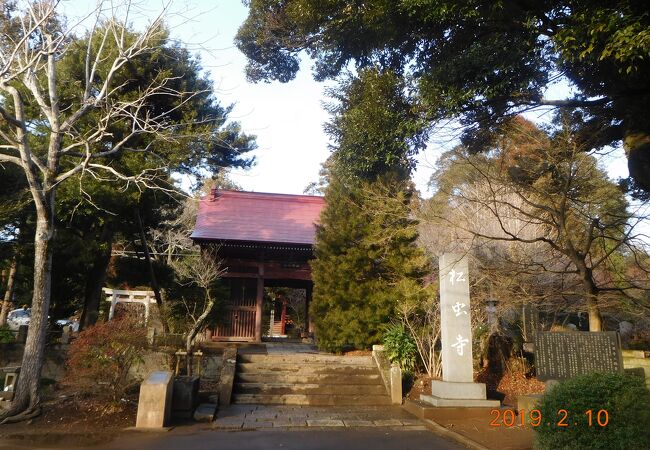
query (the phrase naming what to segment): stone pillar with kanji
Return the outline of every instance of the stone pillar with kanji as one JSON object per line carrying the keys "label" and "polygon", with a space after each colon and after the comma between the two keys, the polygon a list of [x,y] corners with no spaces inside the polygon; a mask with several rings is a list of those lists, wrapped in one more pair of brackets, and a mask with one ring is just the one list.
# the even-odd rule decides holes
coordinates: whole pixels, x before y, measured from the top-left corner
{"label": "stone pillar with kanji", "polygon": [[432,395],[421,395],[421,400],[436,406],[447,406],[490,407],[501,406],[499,401],[486,399],[486,387],[484,383],[473,383],[473,362],[468,263],[465,255],[447,253],[442,255],[439,260],[441,327],[442,380],[432,380]]}

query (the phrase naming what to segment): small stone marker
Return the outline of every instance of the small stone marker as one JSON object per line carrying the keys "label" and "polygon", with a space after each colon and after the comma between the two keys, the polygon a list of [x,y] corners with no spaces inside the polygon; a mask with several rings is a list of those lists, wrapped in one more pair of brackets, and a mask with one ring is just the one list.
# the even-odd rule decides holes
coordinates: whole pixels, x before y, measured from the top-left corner
{"label": "small stone marker", "polygon": [[392,364],[390,370],[390,375],[391,397],[391,403],[393,404],[402,405],[402,373],[401,368],[396,364]]}
{"label": "small stone marker", "polygon": [[11,401],[14,396],[14,391],[17,384],[18,378],[21,368],[21,366],[11,366],[2,368],[2,371],[5,375],[4,383],[3,388],[0,392],[0,400],[4,400]]}
{"label": "small stone marker", "polygon": [[610,372],[623,373],[623,362],[619,334],[615,332],[576,332],[537,332],[535,339],[535,363],[538,379],[542,381],[551,380],[564,380],[580,375],[595,372]]}
{"label": "small stone marker", "polygon": [[421,400],[436,406],[480,406],[491,407],[500,406],[500,401],[486,400],[486,385],[482,383],[473,383],[472,339],[470,309],[468,265],[466,256],[456,254],[442,254],[439,261],[440,292],[441,310],[442,380],[432,380],[432,395],[421,395]]}
{"label": "small stone marker", "polygon": [[69,344],[70,340],[71,326],[67,325],[62,328],[62,334],[60,342],[61,344],[65,345]]}
{"label": "small stone marker", "polygon": [[149,374],[146,380],[141,383],[136,423],[136,428],[162,428],[169,422],[171,411],[173,383],[172,373],[167,371],[156,371]]}
{"label": "small stone marker", "polygon": [[221,402],[221,405],[226,406],[230,405],[236,369],[237,351],[236,347],[228,347],[224,349],[222,357],[222,365],[221,374],[219,382],[219,398]]}

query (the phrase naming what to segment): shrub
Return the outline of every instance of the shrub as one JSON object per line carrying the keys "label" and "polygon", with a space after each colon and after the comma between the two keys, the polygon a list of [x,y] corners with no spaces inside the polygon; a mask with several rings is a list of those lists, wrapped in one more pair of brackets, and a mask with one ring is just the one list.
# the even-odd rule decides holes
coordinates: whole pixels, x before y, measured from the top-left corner
{"label": "shrub", "polygon": [[121,398],[130,385],[128,377],[129,370],[134,363],[141,360],[146,346],[146,332],[144,327],[138,322],[132,318],[124,317],[95,325],[80,332],[78,337],[71,343],[68,354],[66,384],[73,386],[83,393],[99,397],[106,397],[116,402]]}
{"label": "shrub", "polygon": [[[537,443],[541,449],[633,449],[650,448],[650,392],[644,385],[644,380],[639,377],[621,374],[601,373],[594,373],[577,377],[560,384],[543,396],[539,408],[543,420],[539,427],[535,427]],[[607,411],[608,423],[604,426],[598,425],[597,416],[600,410]],[[567,410],[567,427],[560,427],[556,424],[565,415],[559,410]],[[587,411],[592,410],[592,423],[589,427]],[[601,412],[601,423],[605,423],[605,414]]]}
{"label": "shrub", "polygon": [[417,349],[415,341],[403,324],[392,324],[387,327],[383,337],[383,343],[389,359],[392,363],[397,363],[404,372],[413,372],[416,363]]}
{"label": "shrub", "polygon": [[11,343],[15,341],[14,334],[9,328],[5,326],[1,326],[0,329],[0,344],[2,344]]}

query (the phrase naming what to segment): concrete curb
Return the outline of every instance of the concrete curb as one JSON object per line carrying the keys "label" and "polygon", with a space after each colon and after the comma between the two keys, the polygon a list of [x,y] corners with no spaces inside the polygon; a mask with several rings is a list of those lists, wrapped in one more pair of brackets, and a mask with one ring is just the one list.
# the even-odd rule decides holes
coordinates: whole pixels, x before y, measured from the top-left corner
{"label": "concrete curb", "polygon": [[464,446],[469,449],[476,450],[492,450],[471,439],[460,434],[450,430],[435,422],[433,420],[421,418],[420,420],[424,422],[430,430],[440,437],[446,438],[454,441]]}

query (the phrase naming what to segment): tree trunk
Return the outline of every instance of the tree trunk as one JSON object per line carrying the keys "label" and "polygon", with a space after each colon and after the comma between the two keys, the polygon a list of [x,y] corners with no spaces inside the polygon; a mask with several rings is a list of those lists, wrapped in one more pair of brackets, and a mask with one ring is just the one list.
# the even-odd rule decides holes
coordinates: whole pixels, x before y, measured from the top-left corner
{"label": "tree trunk", "polygon": [[628,160],[628,169],[631,177],[636,181],[639,186],[647,192],[650,192],[650,134],[643,131],[633,132],[635,131],[628,131],[624,139],[624,147]]}
{"label": "tree trunk", "polygon": [[581,281],[584,290],[584,294],[587,305],[587,310],[589,318],[589,331],[603,331],[603,327],[602,318],[598,302],[598,289],[594,281],[593,275],[593,271],[585,262],[584,257],[580,258],[575,255],[569,255],[573,257],[573,261],[577,268]]}
{"label": "tree trunk", "polygon": [[587,305],[589,321],[589,331],[603,331],[603,324],[602,317],[600,311],[596,294],[590,294],[587,298]]}
{"label": "tree trunk", "polygon": [[14,286],[17,267],[17,256],[18,255],[14,254],[8,276],[7,280],[6,289],[4,296],[4,300],[0,312],[0,326],[6,325],[7,316],[11,308],[12,302],[12,298]]}
{"label": "tree trunk", "polygon": [[113,232],[110,223],[106,222],[103,227],[100,238],[103,247],[100,254],[95,259],[93,264],[87,275],[85,289],[84,304],[82,314],[80,320],[80,330],[84,329],[95,324],[98,318],[102,295],[102,288],[106,279],[106,272],[111,258],[112,248]]}
{"label": "tree trunk", "polygon": [[[23,355],[21,369],[16,388],[15,396],[9,409],[0,416],[0,420],[6,417],[1,423],[18,421],[40,413],[40,377],[43,364],[49,306],[51,294],[51,278],[53,246],[52,247],[53,226],[48,213],[37,207],[37,222],[34,245],[34,281],[30,323]],[[48,200],[53,203],[55,195],[51,195]],[[49,204],[45,208],[53,206]]]}
{"label": "tree trunk", "polygon": [[598,291],[591,277],[584,276],[583,285],[585,292],[589,322],[589,331],[603,331],[603,327],[602,318],[598,302]]}
{"label": "tree trunk", "polygon": [[214,307],[215,302],[212,298],[208,298],[204,310],[188,333],[186,340],[186,351],[187,355],[186,362],[187,366],[186,368],[188,376],[192,374],[192,362],[191,353],[193,342],[196,336]]}

